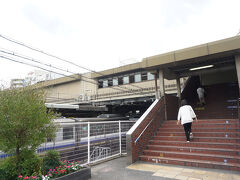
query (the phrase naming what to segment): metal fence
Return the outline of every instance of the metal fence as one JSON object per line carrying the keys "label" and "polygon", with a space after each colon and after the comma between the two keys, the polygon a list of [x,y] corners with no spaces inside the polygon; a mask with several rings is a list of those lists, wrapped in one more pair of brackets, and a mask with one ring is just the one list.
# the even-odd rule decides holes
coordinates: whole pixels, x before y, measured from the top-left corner
{"label": "metal fence", "polygon": [[[101,160],[107,159],[113,156],[124,154],[126,154],[126,135],[127,131],[131,128],[135,121],[119,121],[85,122],[73,122],[69,122],[59,123],[59,127],[54,140],[49,139],[39,147],[38,146],[37,153],[40,155],[44,155],[49,150],[55,150],[59,152],[62,160],[73,161],[80,161],[81,164],[88,164],[97,162]],[[0,152],[0,160],[7,157],[10,155]]]}
{"label": "metal fence", "polygon": [[[37,149],[37,153],[42,156],[44,156],[46,152],[53,149],[59,152],[62,160],[73,161],[78,161],[82,164],[87,164],[94,163],[99,161],[104,160],[117,155],[126,154],[126,132],[131,128],[135,121],[119,121],[85,122],[77,122],[71,121],[69,122],[59,123],[59,127],[54,140],[48,139]],[[0,152],[0,160],[9,156],[10,155]]]}

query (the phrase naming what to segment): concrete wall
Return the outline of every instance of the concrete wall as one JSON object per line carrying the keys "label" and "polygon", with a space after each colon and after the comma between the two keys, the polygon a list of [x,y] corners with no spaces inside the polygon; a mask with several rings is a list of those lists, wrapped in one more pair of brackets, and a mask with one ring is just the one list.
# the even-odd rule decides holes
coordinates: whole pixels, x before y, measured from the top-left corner
{"label": "concrete wall", "polygon": [[[69,99],[74,99],[77,101],[82,101],[86,99],[92,95],[92,94],[96,94],[97,90],[97,87],[96,82],[90,79],[87,79],[90,78],[91,78],[91,73],[85,73],[87,74],[83,74],[80,80],[63,83],[50,86],[49,86],[45,88],[47,93],[47,102],[65,102],[63,101],[69,102],[68,98]],[[85,78],[83,77],[87,77],[89,78]],[[85,81],[90,81],[88,82]]]}

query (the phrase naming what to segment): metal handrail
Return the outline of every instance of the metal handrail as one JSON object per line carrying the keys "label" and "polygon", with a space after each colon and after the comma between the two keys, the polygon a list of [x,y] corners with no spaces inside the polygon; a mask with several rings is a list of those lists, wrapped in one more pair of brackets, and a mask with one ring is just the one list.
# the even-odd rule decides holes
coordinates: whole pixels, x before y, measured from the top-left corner
{"label": "metal handrail", "polygon": [[[153,117],[151,120],[147,125],[136,139],[134,142],[136,145],[137,142],[145,131],[152,122],[154,119]],[[158,100],[160,101],[162,97]]]}
{"label": "metal handrail", "polygon": [[141,136],[145,131],[151,123],[153,120],[153,118],[144,129],[141,133],[136,139],[134,143],[136,144],[139,139]]}

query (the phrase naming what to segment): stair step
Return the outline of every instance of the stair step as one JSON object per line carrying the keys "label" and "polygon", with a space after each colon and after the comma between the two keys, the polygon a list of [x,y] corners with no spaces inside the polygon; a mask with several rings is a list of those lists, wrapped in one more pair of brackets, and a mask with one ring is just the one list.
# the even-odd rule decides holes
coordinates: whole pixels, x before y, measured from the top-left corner
{"label": "stair step", "polygon": [[236,156],[240,156],[240,150],[226,149],[212,148],[194,147],[187,147],[175,146],[166,146],[152,145],[148,145],[148,150],[166,151],[176,152],[184,152],[195,153],[208,154],[225,155]]}
{"label": "stair step", "polygon": [[226,162],[227,163],[222,162],[208,161],[192,159],[173,158],[168,158],[156,156],[152,156],[142,155],[140,156],[140,160],[147,161],[154,163],[172,164],[177,165],[186,166],[199,167],[204,168],[223,169],[227,170],[240,171],[240,165],[236,163],[232,163]]}
{"label": "stair step", "polygon": [[[239,143],[240,139],[238,138],[234,138],[218,137],[194,137],[194,139],[190,141],[195,142],[216,142],[233,143]],[[186,141],[186,137],[184,136],[155,136],[154,135],[153,140],[160,140],[177,141]]]}
{"label": "stair step", "polygon": [[[238,123],[239,125],[239,120],[237,119],[200,119],[202,120],[198,120],[197,123],[198,124],[204,124],[208,123],[208,124],[223,123]],[[169,121],[165,121],[164,124],[176,124],[177,120],[167,120]]]}
{"label": "stair step", "polygon": [[187,146],[188,147],[195,147],[212,148],[217,148],[226,149],[239,150],[240,148],[240,144],[233,143],[229,143],[209,142],[194,142],[188,143],[185,141],[163,141],[155,140],[151,140],[149,141],[150,145],[159,145],[159,146],[163,145],[179,146],[183,147]]}
{"label": "stair step", "polygon": [[[236,124],[234,123],[224,124],[226,123],[220,123],[212,124],[214,123],[208,124],[202,124],[204,123],[200,124],[194,123],[192,124],[192,128],[207,128],[205,127],[212,128],[224,128],[228,129],[229,128],[236,128]],[[181,127],[182,129],[182,125],[177,125],[176,123],[174,124],[162,124],[161,129],[166,128],[179,128]]]}
{"label": "stair step", "polygon": [[182,125],[177,125],[177,120],[169,120],[164,122],[149,142],[145,150],[142,151],[143,155],[140,156],[140,160],[149,161],[155,163],[161,163],[210,168],[222,169],[240,171],[240,121],[238,120],[237,97],[239,96],[237,83],[218,84],[205,87],[207,93],[206,100],[207,104],[203,107],[199,105],[197,96],[191,94],[192,89],[196,89],[195,85],[200,83],[199,78],[191,77],[190,79],[192,84],[185,87],[182,97],[187,96],[191,105],[197,114],[198,122],[193,122],[192,127],[192,131],[194,135],[194,139],[190,142],[186,142],[185,132]]}
{"label": "stair step", "polygon": [[220,155],[206,154],[196,153],[190,152],[192,153],[186,152],[172,152],[166,151],[148,150],[143,150],[144,154],[150,156],[162,157],[169,158],[175,158],[190,159],[203,160],[208,161],[223,162],[236,163],[240,163],[240,158],[237,154],[237,156],[232,156],[226,155],[228,156]]}
{"label": "stair step", "polygon": [[[240,132],[224,132],[226,133],[222,132],[193,132],[194,136],[199,137],[223,137],[236,138],[240,137]],[[185,136],[185,133],[183,129],[182,132],[163,132],[160,131],[155,135],[160,136]]]}
{"label": "stair step", "polygon": [[[239,132],[239,129],[237,128],[197,128],[193,127],[192,130],[194,132]],[[181,132],[183,131],[183,127],[179,126],[178,128],[162,128],[158,129],[158,132]]]}

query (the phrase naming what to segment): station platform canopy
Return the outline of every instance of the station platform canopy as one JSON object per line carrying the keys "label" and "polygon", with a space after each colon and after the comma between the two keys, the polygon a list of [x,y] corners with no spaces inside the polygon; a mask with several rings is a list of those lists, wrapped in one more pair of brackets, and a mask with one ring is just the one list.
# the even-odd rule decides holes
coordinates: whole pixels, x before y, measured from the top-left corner
{"label": "station platform canopy", "polygon": [[234,36],[234,37],[207,43],[187,48],[166,53],[148,57],[145,58],[140,62],[119,67],[103,71],[97,73],[93,73],[92,77],[97,79],[106,76],[111,76],[114,74],[118,74],[144,69],[154,73],[158,69],[162,69],[164,72],[164,78],[171,80],[177,77],[181,77],[190,76],[196,74],[200,70],[206,69],[205,72],[210,71],[216,71],[227,70],[235,68],[235,56],[240,54],[240,36]]}

